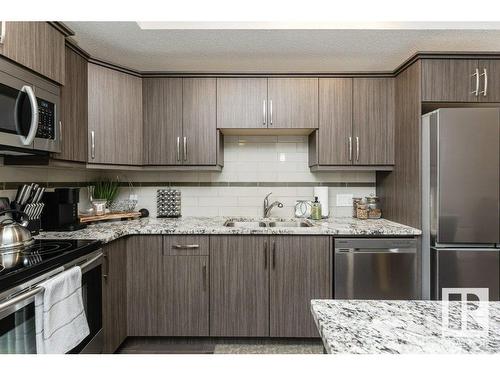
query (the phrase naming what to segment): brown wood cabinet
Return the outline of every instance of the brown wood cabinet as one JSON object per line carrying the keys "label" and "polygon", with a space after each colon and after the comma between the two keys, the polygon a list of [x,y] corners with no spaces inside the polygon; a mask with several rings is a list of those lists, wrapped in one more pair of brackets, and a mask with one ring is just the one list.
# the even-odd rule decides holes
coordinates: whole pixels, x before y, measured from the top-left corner
{"label": "brown wood cabinet", "polygon": [[422,101],[433,102],[500,102],[500,60],[490,59],[423,59],[421,63],[422,69]]}
{"label": "brown wood cabinet", "polygon": [[319,130],[311,134],[309,138],[309,163],[311,167],[333,166],[381,167],[394,165],[395,96],[394,79],[390,78],[320,78],[319,83]]}
{"label": "brown wood cabinet", "polygon": [[142,141],[143,137],[142,124],[142,79],[125,73],[95,64],[89,62],[88,69],[88,163],[127,165],[142,165]]}
{"label": "brown wood cabinet", "polygon": [[144,163],[151,165],[174,165],[182,163],[180,150],[182,135],[182,78],[145,78],[143,81],[143,105],[144,111],[143,115],[144,125]]}
{"label": "brown wood cabinet", "polygon": [[83,162],[87,162],[87,151],[88,147],[87,142],[88,110],[88,84],[87,63],[86,58],[82,56],[71,48],[66,47],[65,54],[66,76],[65,85],[61,87],[60,110],[61,132],[61,152],[53,155],[54,158],[63,160]]}
{"label": "brown wood cabinet", "polygon": [[314,129],[318,128],[318,78],[268,78],[268,96],[269,106],[268,111],[269,117],[268,128],[299,128]]}
{"label": "brown wood cabinet", "polygon": [[127,238],[127,264],[126,271],[127,275],[128,325],[128,336],[156,336],[162,326],[161,319],[159,314],[160,308],[163,304],[160,299],[162,292],[162,236],[158,235],[138,235]]}
{"label": "brown wood cabinet", "polygon": [[127,336],[127,307],[129,304],[127,301],[127,258],[126,239],[118,239],[104,246],[103,250],[104,254],[103,281],[102,279],[103,293],[103,339],[104,337],[103,349],[104,353],[113,353],[121,344]]}
{"label": "brown wood cabinet", "polygon": [[157,334],[164,336],[209,336],[209,330],[209,265],[208,256],[164,255],[162,263],[162,270],[163,280],[161,285],[160,304],[160,326]]}
{"label": "brown wood cabinet", "polygon": [[270,284],[270,337],[319,337],[310,309],[310,300],[315,299],[327,299],[332,298],[332,275],[330,238],[323,236],[274,236],[270,237],[271,259]]}
{"label": "brown wood cabinet", "polygon": [[4,36],[5,35],[4,43],[0,45],[0,54],[58,83],[65,84],[65,67],[64,63],[65,55],[65,36],[58,30],[46,22],[10,22],[5,22]]}
{"label": "brown wood cabinet", "polygon": [[358,165],[390,165],[394,164],[394,150],[395,102],[394,79],[390,78],[355,78],[353,81],[353,127],[352,134],[353,150],[352,154],[353,164]]}
{"label": "brown wood cabinet", "polygon": [[216,79],[208,78],[145,78],[143,84],[144,128],[144,164],[149,165],[215,166],[223,163],[219,150],[222,146],[220,136],[216,126]]}
{"label": "brown wood cabinet", "polygon": [[217,128],[238,128],[242,129],[255,128],[267,128],[267,78],[217,78]]}
{"label": "brown wood cabinet", "polygon": [[210,241],[210,335],[234,337],[239,336],[269,336],[269,267],[268,238],[264,236],[230,236],[211,236]]}

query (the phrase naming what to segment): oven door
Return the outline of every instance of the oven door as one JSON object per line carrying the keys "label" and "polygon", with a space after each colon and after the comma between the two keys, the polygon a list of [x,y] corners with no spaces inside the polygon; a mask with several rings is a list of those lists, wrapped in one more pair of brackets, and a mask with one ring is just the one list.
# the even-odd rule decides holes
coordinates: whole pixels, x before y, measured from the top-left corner
{"label": "oven door", "polygon": [[0,145],[30,149],[34,149],[34,141],[38,127],[38,102],[34,92],[33,86],[22,80],[15,78],[0,70]]}
{"label": "oven door", "polygon": [[[86,260],[73,262],[64,268],[67,268],[84,263],[86,264],[82,268],[82,294],[85,311],[89,327],[90,333],[80,344],[68,353],[82,353],[97,354],[102,352],[103,343],[102,332],[102,253],[96,255],[92,254],[90,263],[86,263]],[[29,297],[22,300],[6,309],[0,311],[0,354],[36,354],[35,310],[34,305],[34,294]]]}

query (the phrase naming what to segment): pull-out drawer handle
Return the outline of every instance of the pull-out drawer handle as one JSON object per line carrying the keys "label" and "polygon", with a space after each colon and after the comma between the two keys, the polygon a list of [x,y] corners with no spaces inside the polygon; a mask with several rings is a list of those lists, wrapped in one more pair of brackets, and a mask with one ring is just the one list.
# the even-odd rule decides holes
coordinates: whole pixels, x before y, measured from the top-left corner
{"label": "pull-out drawer handle", "polygon": [[173,247],[171,248],[176,249],[196,249],[200,247],[200,245],[199,244],[181,245],[176,244],[171,246]]}

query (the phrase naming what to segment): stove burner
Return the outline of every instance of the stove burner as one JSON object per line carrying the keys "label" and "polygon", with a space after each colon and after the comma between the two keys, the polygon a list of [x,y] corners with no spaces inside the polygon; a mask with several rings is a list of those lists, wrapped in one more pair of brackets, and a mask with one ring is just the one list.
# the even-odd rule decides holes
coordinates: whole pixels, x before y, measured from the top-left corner
{"label": "stove burner", "polygon": [[46,243],[36,244],[26,249],[21,252],[23,256],[29,256],[33,255],[35,256],[39,256],[56,252],[62,252],[67,250],[72,247],[72,243],[62,242],[48,242]]}

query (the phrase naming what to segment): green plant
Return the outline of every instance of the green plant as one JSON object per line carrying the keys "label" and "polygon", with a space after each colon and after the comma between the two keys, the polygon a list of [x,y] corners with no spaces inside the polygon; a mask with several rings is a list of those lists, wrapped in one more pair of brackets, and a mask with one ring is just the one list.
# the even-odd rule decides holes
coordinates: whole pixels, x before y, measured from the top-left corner
{"label": "green plant", "polygon": [[99,180],[94,182],[93,199],[106,199],[109,205],[116,197],[118,193],[119,184],[119,180],[106,179],[108,180]]}

